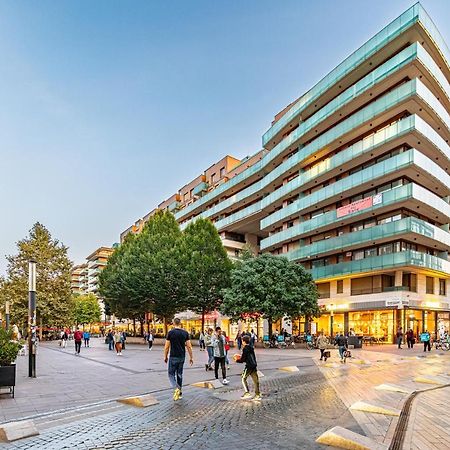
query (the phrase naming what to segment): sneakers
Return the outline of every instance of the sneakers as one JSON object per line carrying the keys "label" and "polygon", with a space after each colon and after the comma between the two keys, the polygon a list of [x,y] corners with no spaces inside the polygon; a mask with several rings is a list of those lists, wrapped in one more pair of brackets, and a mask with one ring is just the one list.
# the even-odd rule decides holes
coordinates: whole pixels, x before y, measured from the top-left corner
{"label": "sneakers", "polygon": [[224,384],[222,385],[228,385],[229,383],[229,381],[225,378],[222,383]]}
{"label": "sneakers", "polygon": [[256,394],[253,399],[253,400],[257,400],[257,401],[262,399],[262,395],[260,394]]}
{"label": "sneakers", "polygon": [[207,364],[205,364],[205,370],[208,371],[209,369],[209,365]]}
{"label": "sneakers", "polygon": [[175,401],[179,400],[182,395],[181,392],[182,391],[178,388],[177,387],[174,391],[173,396],[173,400]]}
{"label": "sneakers", "polygon": [[249,392],[245,392],[241,397],[241,399],[248,399],[252,398],[251,394]]}

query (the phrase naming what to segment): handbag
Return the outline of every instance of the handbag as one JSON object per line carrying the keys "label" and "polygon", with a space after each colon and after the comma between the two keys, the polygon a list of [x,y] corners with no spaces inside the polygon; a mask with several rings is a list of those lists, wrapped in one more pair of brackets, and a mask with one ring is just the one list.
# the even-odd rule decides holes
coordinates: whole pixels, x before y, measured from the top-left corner
{"label": "handbag", "polygon": [[330,358],[331,356],[331,352],[329,351],[325,351],[323,354],[324,357],[326,358]]}
{"label": "handbag", "polygon": [[347,358],[351,358],[351,352],[350,350],[346,350],[344,353],[344,357]]}

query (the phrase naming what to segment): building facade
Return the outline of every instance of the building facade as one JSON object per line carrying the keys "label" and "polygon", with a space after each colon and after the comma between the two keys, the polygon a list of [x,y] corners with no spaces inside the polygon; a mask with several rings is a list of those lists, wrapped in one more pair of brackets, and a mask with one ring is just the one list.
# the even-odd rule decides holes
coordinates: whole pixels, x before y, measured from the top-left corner
{"label": "building facade", "polygon": [[[418,334],[427,328],[431,333],[450,328],[450,235],[449,231],[450,215],[450,53],[437,28],[420,4],[415,4],[347,58],[307,92],[277,114],[269,129],[263,136],[263,149],[244,161],[233,160],[223,171],[216,165],[158,207],[171,210],[182,227],[197,217],[207,217],[213,221],[227,246],[230,241],[249,245],[257,251],[286,256],[309,270],[317,282],[323,314],[310,325],[313,333],[323,330],[327,334],[350,331],[391,343],[398,327],[411,328]],[[306,325],[301,319],[292,325],[294,332],[303,332]],[[124,232],[138,231],[145,218]]]}
{"label": "building facade", "polygon": [[98,285],[99,275],[106,265],[109,257],[110,257],[114,250],[114,246],[112,247],[101,247],[97,249],[86,258],[86,263],[81,264],[74,267],[71,274],[71,287],[73,293],[81,294],[92,294],[97,297],[101,311],[101,321],[105,322],[110,319],[105,314],[105,306],[99,294],[99,287]]}

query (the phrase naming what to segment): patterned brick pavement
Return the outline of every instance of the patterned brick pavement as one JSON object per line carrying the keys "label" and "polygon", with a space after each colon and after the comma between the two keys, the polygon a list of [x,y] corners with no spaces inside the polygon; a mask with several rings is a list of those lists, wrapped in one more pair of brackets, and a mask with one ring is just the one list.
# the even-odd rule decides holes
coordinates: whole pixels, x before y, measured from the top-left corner
{"label": "patterned brick pavement", "polygon": [[274,370],[261,380],[264,399],[260,402],[239,400],[241,389],[237,377],[233,377],[233,385],[216,391],[191,387],[186,387],[183,399],[175,404],[170,397],[170,391],[157,394],[160,404],[145,410],[124,406],[102,415],[92,414],[87,418],[70,423],[44,429],[39,436],[10,444],[0,445],[1,449],[106,449],[110,448],[129,449],[209,449],[213,448],[228,449],[244,448],[271,449],[314,449],[319,448],[314,439],[331,426],[340,425],[361,433],[361,429],[318,369],[313,366],[304,368],[296,374],[282,374]]}

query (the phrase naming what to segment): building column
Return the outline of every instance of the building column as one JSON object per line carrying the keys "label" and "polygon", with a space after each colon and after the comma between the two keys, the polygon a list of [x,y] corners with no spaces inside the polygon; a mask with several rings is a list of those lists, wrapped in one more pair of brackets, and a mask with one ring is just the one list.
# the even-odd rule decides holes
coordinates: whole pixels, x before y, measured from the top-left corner
{"label": "building column", "polygon": [[343,281],[343,294],[347,296],[351,296],[351,279],[349,278],[345,278]]}
{"label": "building column", "polygon": [[437,277],[435,277],[433,278],[434,282],[434,293],[435,295],[439,295],[439,287],[440,289],[439,282],[439,278]]}
{"label": "building column", "polygon": [[402,270],[398,270],[396,271],[395,272],[395,287],[399,287],[403,286],[403,272]]}
{"label": "building column", "polygon": [[244,237],[245,237],[246,244],[250,247],[255,254],[259,253],[258,237],[257,235],[249,233],[246,233]]}

